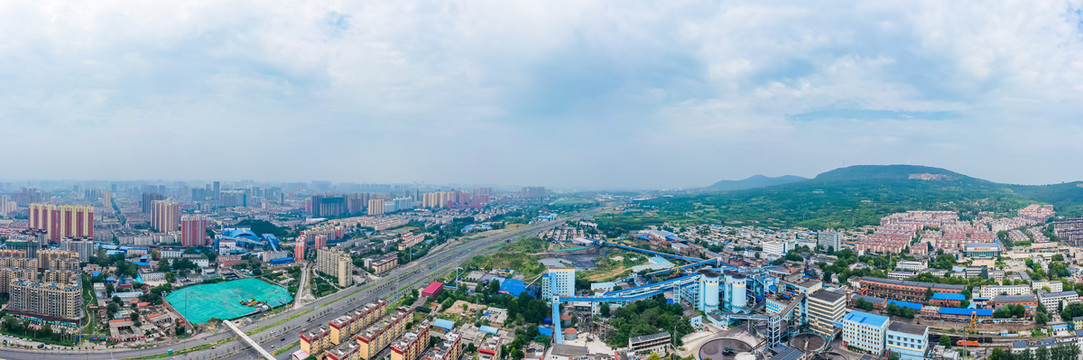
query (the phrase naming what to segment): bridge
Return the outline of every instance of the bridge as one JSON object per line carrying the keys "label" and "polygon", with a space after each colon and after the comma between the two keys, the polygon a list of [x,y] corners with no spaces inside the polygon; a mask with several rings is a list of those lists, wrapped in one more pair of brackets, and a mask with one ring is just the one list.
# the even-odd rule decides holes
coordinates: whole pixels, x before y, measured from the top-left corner
{"label": "bridge", "polygon": [[277,359],[261,347],[258,343],[253,340],[229,320],[223,320],[223,323],[231,330],[240,338],[259,353],[264,359],[269,360],[275,360]]}

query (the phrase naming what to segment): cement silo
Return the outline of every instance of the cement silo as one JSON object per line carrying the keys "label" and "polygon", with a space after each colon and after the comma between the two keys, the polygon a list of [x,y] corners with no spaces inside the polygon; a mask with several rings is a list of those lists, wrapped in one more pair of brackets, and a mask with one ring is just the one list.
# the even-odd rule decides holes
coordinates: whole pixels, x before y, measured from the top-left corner
{"label": "cement silo", "polygon": [[704,308],[699,310],[707,311],[711,311],[719,309],[719,273],[709,270],[703,270],[699,272],[700,276],[699,280],[700,284],[701,294],[700,294]]}

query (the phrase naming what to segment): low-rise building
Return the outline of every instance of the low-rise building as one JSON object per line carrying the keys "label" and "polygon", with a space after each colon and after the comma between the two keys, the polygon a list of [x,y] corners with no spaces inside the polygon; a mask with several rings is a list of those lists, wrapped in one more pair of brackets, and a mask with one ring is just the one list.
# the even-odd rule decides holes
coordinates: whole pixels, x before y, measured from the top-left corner
{"label": "low-rise building", "polygon": [[388,272],[396,267],[398,263],[398,259],[396,255],[392,254],[379,259],[372,260],[371,267],[373,271],[376,275],[382,275]]}
{"label": "low-rise building", "polygon": [[435,345],[433,349],[428,352],[425,356],[425,360],[457,360],[462,354],[462,340],[460,335],[454,332],[450,332],[444,335],[443,341]]}
{"label": "low-rise building", "polygon": [[1065,306],[1080,302],[1079,296],[1073,289],[1068,291],[1056,292],[1051,293],[1043,291],[1038,291],[1038,296],[1039,302],[1043,304],[1048,311],[1053,312],[1057,312],[1062,308],[1061,305]]}
{"label": "low-rise building", "polygon": [[640,336],[629,338],[629,348],[636,353],[650,353],[665,354],[671,341],[671,334],[668,332],[662,332],[653,334]]}
{"label": "low-rise building", "polygon": [[398,339],[393,342],[391,346],[391,360],[414,360],[428,347],[430,339],[429,322],[422,322],[414,331],[404,334]]}
{"label": "low-rise building", "polygon": [[388,316],[357,334],[355,338],[360,347],[358,350],[361,358],[367,360],[371,359],[385,348],[389,346],[392,341],[405,333],[406,327],[406,323],[413,313],[415,309],[398,308],[394,314]]}
{"label": "low-rise building", "polygon": [[896,265],[896,270],[904,271],[921,272],[928,270],[928,265],[927,261],[919,261],[901,260]]}
{"label": "low-rise building", "polygon": [[901,322],[892,322],[888,327],[885,335],[886,347],[888,351],[899,354],[902,360],[921,360],[925,358],[925,354],[928,348],[928,327]]}
{"label": "low-rise building", "polygon": [[847,346],[851,346],[876,354],[880,354],[884,352],[885,348],[885,334],[889,321],[887,317],[867,313],[855,310],[844,316],[842,323],[843,327],[842,336],[843,341]]}
{"label": "low-rise building", "polygon": [[980,288],[980,297],[991,298],[1003,295],[1020,295],[1031,294],[1031,288],[1026,285],[1005,285],[1001,286],[985,285]]}
{"label": "low-rise building", "polygon": [[1025,295],[1002,295],[998,296],[993,299],[994,308],[998,308],[1010,305],[1020,305],[1024,307],[1027,313],[1030,313],[1037,309],[1039,302],[1036,296],[1032,294],[1027,294]]}
{"label": "low-rise building", "polygon": [[1049,292],[1063,292],[1063,283],[1059,281],[1035,281],[1031,283],[1031,288],[1036,292],[1043,290]]}

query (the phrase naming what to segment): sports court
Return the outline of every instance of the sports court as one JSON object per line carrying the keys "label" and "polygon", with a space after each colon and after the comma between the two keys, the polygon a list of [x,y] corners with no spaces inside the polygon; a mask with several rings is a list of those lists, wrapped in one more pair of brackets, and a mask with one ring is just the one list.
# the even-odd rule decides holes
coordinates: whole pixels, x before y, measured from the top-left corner
{"label": "sports court", "polygon": [[222,283],[199,285],[183,288],[166,296],[165,300],[188,321],[194,324],[203,323],[213,318],[222,319],[233,319],[247,315],[259,309],[255,307],[242,305],[241,301],[253,299],[259,302],[264,302],[272,308],[292,302],[292,297],[285,288],[267,283],[258,279],[241,279]]}

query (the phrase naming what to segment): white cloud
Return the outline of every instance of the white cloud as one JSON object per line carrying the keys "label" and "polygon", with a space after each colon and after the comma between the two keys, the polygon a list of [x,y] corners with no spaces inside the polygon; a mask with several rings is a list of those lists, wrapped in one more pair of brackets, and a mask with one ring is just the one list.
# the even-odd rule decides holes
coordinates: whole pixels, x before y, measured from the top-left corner
{"label": "white cloud", "polygon": [[[909,162],[965,167],[998,181],[1043,182],[1083,178],[1083,170],[1047,172],[1080,152],[1079,104],[1083,98],[1083,40],[1079,2],[812,2],[799,4],[684,2],[401,2],[94,2],[9,1],[0,4],[0,130],[9,150],[47,145],[47,152],[0,158],[5,178],[260,178],[290,180],[484,182],[602,187],[692,186],[759,173],[812,175],[859,156],[879,162]],[[64,154],[75,154],[65,166],[39,166]],[[795,120],[796,115],[835,110],[823,119]],[[921,118],[928,114],[951,114],[940,120]],[[1008,168],[1002,162],[1028,164]]]}

